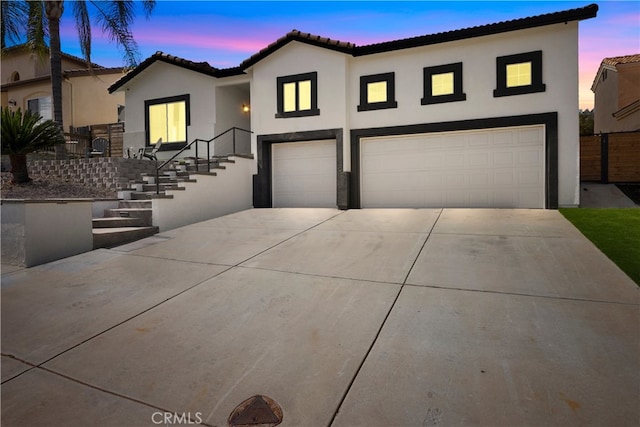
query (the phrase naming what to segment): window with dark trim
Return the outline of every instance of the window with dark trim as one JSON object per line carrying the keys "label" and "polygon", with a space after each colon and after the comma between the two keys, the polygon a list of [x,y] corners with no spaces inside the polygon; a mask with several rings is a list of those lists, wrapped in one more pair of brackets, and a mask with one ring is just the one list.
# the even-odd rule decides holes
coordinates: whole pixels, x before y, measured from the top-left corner
{"label": "window with dark trim", "polygon": [[277,78],[277,109],[276,118],[300,117],[319,115],[320,111],[317,106],[317,71],[308,73],[286,76]]}
{"label": "window with dark trim", "polygon": [[161,138],[162,144],[162,150],[173,150],[183,148],[187,143],[187,128],[190,124],[190,94],[176,96],[145,101],[145,123],[146,145],[155,145]]}
{"label": "window with dark trim", "polygon": [[424,95],[421,101],[422,105],[450,102],[462,101],[466,100],[466,95],[463,91],[462,62],[430,67],[423,68],[424,80]]}
{"label": "window with dark trim", "polygon": [[496,73],[497,77],[496,88],[493,93],[494,97],[498,97],[541,92],[546,91],[546,86],[543,82],[542,77],[542,51],[534,51],[520,54],[498,57],[496,59]]}
{"label": "window with dark trim", "polygon": [[392,108],[396,108],[398,104],[395,99],[395,72],[363,76],[360,77],[360,103],[357,108],[357,111],[366,111]]}

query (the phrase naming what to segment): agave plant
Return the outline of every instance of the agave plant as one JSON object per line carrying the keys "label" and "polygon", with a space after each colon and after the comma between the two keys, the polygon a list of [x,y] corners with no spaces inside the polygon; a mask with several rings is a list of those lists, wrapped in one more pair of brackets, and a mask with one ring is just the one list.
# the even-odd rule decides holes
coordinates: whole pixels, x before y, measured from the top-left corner
{"label": "agave plant", "polygon": [[24,183],[30,181],[28,174],[26,155],[39,149],[57,144],[64,143],[64,137],[58,124],[51,120],[43,120],[41,116],[28,110],[23,113],[20,109],[13,111],[8,108],[0,108],[1,148],[3,154],[8,154],[11,162],[12,183]]}

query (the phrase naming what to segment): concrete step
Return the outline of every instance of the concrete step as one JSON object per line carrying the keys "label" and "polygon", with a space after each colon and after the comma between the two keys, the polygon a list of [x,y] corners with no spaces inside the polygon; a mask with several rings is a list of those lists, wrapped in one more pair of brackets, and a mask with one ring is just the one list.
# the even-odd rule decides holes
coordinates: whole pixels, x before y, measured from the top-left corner
{"label": "concrete step", "polygon": [[93,228],[93,249],[104,248],[110,248],[151,236],[159,232],[158,227],[149,226],[145,227],[131,227],[109,228]]}
{"label": "concrete step", "polygon": [[152,208],[116,208],[114,209],[104,209],[104,217],[114,217],[135,218],[139,218],[143,220],[143,226],[152,226]]}
{"label": "concrete step", "polygon": [[133,227],[139,227],[144,226],[143,220],[141,218],[133,217],[107,217],[103,218],[92,218],[92,226],[94,229],[99,228],[110,228]]}
{"label": "concrete step", "polygon": [[222,156],[218,157],[214,156],[213,158],[212,156],[212,161],[215,161],[219,163],[235,163],[235,160],[227,158],[229,157],[227,156]]}
{"label": "concrete step", "polygon": [[[158,180],[161,184],[166,183],[173,183],[177,182],[175,177],[172,177],[168,175],[158,175]],[[155,175],[142,174],[141,176],[143,183],[151,184],[155,184],[156,179]]]}
{"label": "concrete step", "polygon": [[[205,164],[201,164],[198,166],[192,165],[187,168],[188,172],[191,174],[196,174],[202,172],[207,172],[207,165]],[[208,170],[225,169],[226,169],[226,167],[217,165],[218,164],[212,163],[211,164]]]}
{"label": "concrete step", "polygon": [[[156,191],[156,185],[147,183],[142,181],[136,182],[130,182],[129,185],[128,190],[138,191],[139,192]],[[178,182],[172,182],[170,183],[161,183],[158,190],[163,191],[166,189],[179,189]]]}
{"label": "concrete step", "polygon": [[150,200],[147,200],[134,199],[130,200],[120,200],[118,203],[118,208],[152,208],[152,204]]}
{"label": "concrete step", "polygon": [[[163,191],[169,189],[176,189],[181,188],[176,184],[178,183],[160,183],[159,187],[160,191]],[[141,191],[155,191],[156,189],[156,185],[154,184],[148,184],[144,183],[146,184],[142,184],[142,188]]]}
{"label": "concrete step", "polygon": [[132,200],[150,200],[156,198],[173,198],[173,195],[167,195],[163,192],[162,192],[158,195],[155,191],[145,192],[137,192],[135,191],[130,193],[130,196]]}

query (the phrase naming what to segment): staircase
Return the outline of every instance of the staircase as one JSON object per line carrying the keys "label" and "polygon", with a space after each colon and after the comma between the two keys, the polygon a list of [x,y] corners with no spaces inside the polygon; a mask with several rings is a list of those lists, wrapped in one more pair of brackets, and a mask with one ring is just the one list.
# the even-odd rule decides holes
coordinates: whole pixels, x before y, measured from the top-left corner
{"label": "staircase", "polygon": [[[198,181],[191,176],[203,175],[216,176],[216,170],[226,170],[225,164],[236,163],[228,156],[213,156],[209,162],[211,168],[207,170],[207,159],[190,157],[173,161],[159,175],[159,187],[156,186],[156,177],[144,174],[139,181],[130,181],[129,187],[118,190],[118,208],[104,209],[104,218],[93,218],[93,249],[110,248],[151,236],[158,233],[158,227],[152,225],[152,199],[157,198],[171,199],[175,196],[166,194],[166,190],[177,191],[185,191],[181,183],[189,182],[194,183]],[[233,155],[237,157],[253,158],[252,156],[240,155]]]}

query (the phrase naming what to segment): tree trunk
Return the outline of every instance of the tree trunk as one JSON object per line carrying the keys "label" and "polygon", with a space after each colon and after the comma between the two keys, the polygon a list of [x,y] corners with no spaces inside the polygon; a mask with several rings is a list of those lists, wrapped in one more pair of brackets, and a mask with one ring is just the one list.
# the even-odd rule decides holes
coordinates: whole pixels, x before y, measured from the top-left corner
{"label": "tree trunk", "polygon": [[10,161],[11,165],[11,169],[12,177],[11,182],[16,184],[25,183],[31,181],[28,175],[27,162],[27,154],[9,154]]}
{"label": "tree trunk", "polygon": [[[64,9],[63,5],[64,1],[45,1],[45,10],[48,22],[49,29],[50,45],[49,49],[50,53],[51,79],[52,89],[53,119],[60,127],[63,131],[62,88],[62,68],[61,57],[60,34],[59,30],[61,17]],[[62,160],[68,158],[64,144],[59,144],[55,146],[55,156],[56,160]]]}

